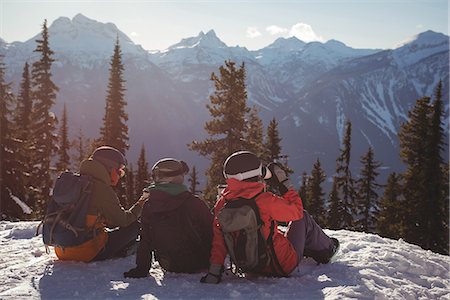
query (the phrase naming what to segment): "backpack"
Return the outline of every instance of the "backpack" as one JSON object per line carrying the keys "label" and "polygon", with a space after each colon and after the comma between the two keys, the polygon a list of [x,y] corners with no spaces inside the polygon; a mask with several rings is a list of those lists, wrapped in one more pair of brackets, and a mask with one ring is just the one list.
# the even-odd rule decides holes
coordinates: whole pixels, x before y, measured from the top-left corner
{"label": "backpack", "polygon": [[269,247],[272,243],[272,239],[274,224],[271,224],[271,231],[267,240],[265,240],[261,230],[263,223],[260,216],[259,209],[256,203],[255,199],[257,195],[251,199],[239,198],[230,200],[225,204],[218,214],[218,219],[223,235],[226,246],[231,260],[241,272],[247,272],[252,271],[256,272],[261,271],[270,264],[271,256],[269,253]]}
{"label": "backpack", "polygon": [[186,192],[173,197],[186,197],[181,205],[174,209],[169,211],[150,212],[143,221],[149,230],[150,243],[155,254],[155,258],[163,269],[173,272],[190,273],[197,272],[203,268],[207,268],[209,264],[210,241],[204,241],[196,229],[186,209],[188,203],[193,196],[190,193]]}
{"label": "backpack", "polygon": [[42,232],[44,244],[48,246],[69,247],[80,245],[88,240],[93,238],[94,233],[94,229],[90,228],[86,228],[86,217],[91,198],[92,190],[92,182],[89,176],[66,171],[60,174],[55,183],[52,196],[47,206],[46,213],[42,222],[43,228]]}

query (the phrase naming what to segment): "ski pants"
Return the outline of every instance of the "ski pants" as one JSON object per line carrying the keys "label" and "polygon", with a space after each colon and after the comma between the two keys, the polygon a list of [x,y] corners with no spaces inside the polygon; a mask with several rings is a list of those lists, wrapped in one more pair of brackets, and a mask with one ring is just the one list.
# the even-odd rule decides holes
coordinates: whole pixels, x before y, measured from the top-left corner
{"label": "ski pants", "polygon": [[333,246],[332,240],[324,233],[322,229],[309,214],[305,209],[304,212],[304,218],[292,222],[287,233],[287,237],[296,251],[300,262],[304,256],[311,257],[319,262],[322,261],[331,255],[331,250]]}
{"label": "ski pants", "polygon": [[124,227],[108,232],[108,240],[105,246],[97,255],[92,261],[97,261],[119,257],[125,257],[128,249],[132,247],[136,244],[137,235],[139,234],[140,226],[140,222],[136,221],[125,227]]}

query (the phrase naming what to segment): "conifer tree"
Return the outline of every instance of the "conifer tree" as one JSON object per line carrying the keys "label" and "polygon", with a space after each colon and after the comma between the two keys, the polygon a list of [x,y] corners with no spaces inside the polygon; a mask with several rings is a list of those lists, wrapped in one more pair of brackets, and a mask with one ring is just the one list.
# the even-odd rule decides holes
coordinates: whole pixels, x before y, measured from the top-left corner
{"label": "conifer tree", "polygon": [[141,195],[144,188],[148,186],[150,177],[149,172],[149,168],[148,163],[146,157],[146,152],[144,144],[142,144],[139,157],[137,163],[137,169],[135,181],[136,191],[136,195]]}
{"label": "conifer tree", "polygon": [[405,223],[405,240],[436,252],[448,253],[448,218],[448,211],[443,211],[447,201],[444,188],[448,179],[443,177],[443,169],[444,163],[441,156],[441,152],[444,147],[442,121],[441,83],[436,90],[436,99],[433,104],[428,96],[417,100],[415,105],[409,113],[409,120],[401,126],[399,134],[402,160],[407,164],[407,169],[404,174],[405,182],[404,195],[407,209],[405,212],[408,217]]}
{"label": "conifer tree", "polygon": [[189,184],[190,182],[189,189],[189,190],[192,194],[197,195],[198,195],[197,185],[199,184],[197,172],[195,166],[193,166],[191,171],[190,176],[188,179]]}
{"label": "conifer tree", "polygon": [[222,174],[223,163],[227,157],[236,151],[245,149],[246,143],[244,139],[247,133],[247,129],[245,116],[250,110],[247,106],[247,93],[245,83],[245,69],[244,62],[238,69],[233,61],[225,61],[225,64],[219,68],[219,76],[212,72],[211,79],[214,83],[215,91],[210,97],[211,104],[208,104],[207,107],[213,119],[206,122],[205,127],[209,137],[202,141],[194,141],[189,145],[189,149],[199,152],[200,155],[210,158],[210,167],[206,170],[207,182],[204,194],[205,200],[210,203],[214,203],[217,193],[217,185],[225,183]]}
{"label": "conifer tree", "polygon": [[374,152],[370,146],[367,153],[361,157],[361,163],[363,166],[360,177],[357,183],[358,185],[358,210],[359,214],[356,226],[356,229],[366,232],[374,232],[376,226],[377,218],[376,216],[379,210],[378,199],[378,195],[377,191],[380,186],[377,182],[376,179],[379,174],[378,168],[382,165],[374,159]]}
{"label": "conifer tree", "polygon": [[350,168],[351,138],[351,122],[347,120],[345,128],[345,136],[344,134],[342,149],[340,149],[340,155],[337,159],[336,176],[336,182],[341,204],[342,214],[335,214],[335,212],[329,212],[334,216],[338,217],[337,224],[341,224],[338,227],[346,229],[354,229],[354,217],[356,214],[356,204],[355,202],[356,198],[354,184]]}
{"label": "conifer tree", "polygon": [[[122,55],[119,40],[117,36],[113,54],[110,63],[110,70],[107,94],[105,104],[105,114],[103,120],[103,125],[100,129],[100,138],[97,144],[111,146],[117,149],[125,155],[126,150],[129,148],[128,141],[128,126],[125,124],[129,117],[125,111],[125,107],[127,103],[124,97],[125,87],[125,81],[123,78],[124,67],[122,61]],[[119,180],[119,184],[114,188],[122,204],[126,205],[127,201],[132,201],[126,198],[126,182]]]}
{"label": "conifer tree", "polygon": [[442,156],[446,142],[445,141],[445,134],[442,120],[444,117],[444,110],[442,98],[442,81],[439,82],[435,92],[435,99],[431,108],[430,124],[429,158],[427,172],[427,178],[429,201],[428,206],[429,218],[427,223],[429,235],[425,238],[425,248],[442,253],[449,254],[449,233],[448,229],[449,213],[448,209],[444,209],[448,206],[448,177],[445,176],[445,162]]}
{"label": "conifer tree", "polygon": [[281,150],[281,146],[280,144],[282,139],[279,136],[278,127],[278,123],[277,121],[274,117],[270,122],[267,129],[267,139],[266,141],[265,148],[267,152],[264,157],[267,163],[277,161],[280,159]]}
{"label": "conifer tree", "polygon": [[90,149],[88,148],[91,143],[90,139],[85,137],[81,128],[80,127],[78,136],[77,136],[75,141],[73,141],[74,146],[76,150],[74,160],[76,163],[75,169],[79,169],[78,168],[81,164],[81,162],[88,158],[88,155],[93,152],[94,149]]}
{"label": "conifer tree", "polygon": [[337,183],[336,177],[333,177],[333,182],[332,189],[329,195],[329,207],[327,219],[327,223],[325,226],[331,229],[341,229],[342,227],[341,216],[343,213],[342,201],[340,200],[338,192]]}
{"label": "conifer tree", "polygon": [[300,188],[298,194],[299,192],[299,195],[302,200],[303,207],[306,209],[309,209],[310,203],[309,205],[308,196],[308,192],[309,178],[308,174],[304,171],[301,178],[302,179]]}
{"label": "conifer tree", "polygon": [[58,151],[59,159],[56,165],[57,171],[62,172],[70,168],[70,158],[69,154],[70,148],[70,144],[68,135],[67,114],[67,110],[66,103],[64,103],[63,111],[61,119],[61,125],[59,133],[59,147]]}
{"label": "conifer tree", "polygon": [[3,56],[0,56],[0,220],[7,218],[8,219],[12,219],[20,217],[22,215],[20,207],[15,203],[14,199],[19,191],[17,189],[22,183],[18,181],[21,179],[20,173],[21,169],[16,160],[15,153],[18,149],[19,145],[16,138],[13,135],[13,125],[11,121],[13,113],[12,111],[15,99],[14,95],[11,91],[11,84],[5,82],[5,66],[3,62]]}
{"label": "conifer tree", "polygon": [[[24,142],[27,142],[30,138],[31,120],[32,106],[31,91],[31,87],[29,67],[28,63],[25,63],[22,75],[22,80],[20,86],[19,93],[17,99],[17,106],[15,111],[14,120],[15,125],[18,138]],[[24,148],[28,151],[27,147],[25,145]]]}
{"label": "conifer tree", "polygon": [[126,186],[126,200],[124,208],[128,209],[129,208],[134,204],[136,197],[136,196],[135,175],[132,164],[128,164],[128,169],[125,176]]}
{"label": "conifer tree", "polygon": [[396,239],[402,237],[404,233],[404,220],[407,216],[403,213],[405,204],[402,198],[401,176],[394,172],[389,175],[385,189],[379,204],[380,210],[377,219],[377,231],[380,235]]}
{"label": "conifer tree", "polygon": [[308,181],[307,197],[308,201],[308,205],[307,210],[314,218],[318,224],[323,226],[326,222],[326,215],[324,206],[325,204],[324,194],[322,187],[322,183],[325,181],[326,177],[325,173],[321,167],[320,159],[317,159],[314,165],[312,170],[311,175]]}
{"label": "conifer tree", "polygon": [[128,119],[128,115],[125,111],[125,107],[127,103],[124,97],[125,87],[125,81],[123,78],[124,67],[122,61],[122,54],[118,37],[117,37],[112,58],[111,57],[109,80],[105,108],[105,114],[103,120],[103,125],[100,130],[100,144],[114,147],[124,154],[129,147],[128,142],[128,127],[126,123]]}
{"label": "conifer tree", "polygon": [[19,177],[16,183],[17,188],[16,195],[20,199],[30,207],[34,206],[29,201],[29,196],[30,176],[32,169],[32,157],[30,151],[32,133],[31,135],[32,123],[31,117],[32,111],[31,84],[29,67],[28,63],[25,63],[22,75],[22,80],[20,84],[16,107],[14,111],[12,127],[14,131],[14,135],[18,144],[18,148],[15,154],[15,158]]}
{"label": "conifer tree", "polygon": [[51,65],[55,61],[52,57],[54,53],[50,48],[49,43],[49,38],[47,26],[47,21],[45,20],[42,28],[41,39],[36,40],[37,45],[34,51],[40,54],[39,60],[33,63],[31,74],[33,107],[32,118],[33,122],[32,135],[33,170],[31,178],[36,192],[33,196],[36,207],[35,211],[38,217],[42,215],[44,207],[49,196],[52,185],[51,172],[51,160],[57,149],[57,136],[55,132],[57,121],[55,114],[50,111],[55,102],[58,89],[52,80]]}
{"label": "conifer tree", "polygon": [[264,153],[263,134],[263,124],[262,120],[258,117],[258,108],[255,106],[253,106],[250,111],[248,121],[247,128],[248,126],[246,138],[247,144],[247,150],[253,152],[257,157],[262,157]]}

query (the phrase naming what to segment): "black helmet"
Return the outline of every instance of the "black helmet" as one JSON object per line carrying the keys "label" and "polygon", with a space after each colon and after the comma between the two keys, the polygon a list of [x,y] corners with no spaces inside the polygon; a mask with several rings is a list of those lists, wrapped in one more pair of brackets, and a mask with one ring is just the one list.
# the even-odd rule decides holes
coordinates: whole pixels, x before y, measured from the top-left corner
{"label": "black helmet", "polygon": [[127,161],[123,154],[118,150],[112,147],[108,146],[101,146],[96,149],[91,156],[92,159],[97,161],[104,165],[108,170],[114,169],[118,169],[122,166],[126,166],[127,165]]}
{"label": "black helmet", "polygon": [[271,172],[267,168],[263,166],[261,161],[256,155],[251,152],[247,151],[238,151],[229,156],[226,160],[224,164],[223,174],[226,179],[234,178],[240,180],[245,180],[256,177],[260,177],[265,178]]}
{"label": "black helmet", "polygon": [[153,180],[157,183],[179,183],[179,184],[183,183],[184,177],[189,171],[189,167],[184,161],[171,158],[165,158],[161,159],[154,164],[152,168],[152,174]]}

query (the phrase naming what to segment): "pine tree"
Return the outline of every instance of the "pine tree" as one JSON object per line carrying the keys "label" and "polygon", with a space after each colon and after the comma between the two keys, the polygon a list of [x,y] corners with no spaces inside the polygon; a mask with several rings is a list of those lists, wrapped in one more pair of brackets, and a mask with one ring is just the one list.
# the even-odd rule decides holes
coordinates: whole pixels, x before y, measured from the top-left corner
{"label": "pine tree", "polygon": [[281,146],[280,144],[282,139],[279,136],[278,127],[278,123],[277,121],[274,117],[270,122],[267,129],[267,140],[265,146],[267,153],[266,153],[264,158],[267,163],[272,162],[278,161],[280,158],[281,150]]}
{"label": "pine tree", "polygon": [[0,56],[0,146],[1,144],[0,153],[0,220],[7,218],[8,219],[13,219],[23,216],[20,207],[14,202],[14,197],[17,197],[17,187],[20,187],[21,169],[16,160],[15,153],[18,149],[19,145],[16,138],[12,135],[13,131],[12,129],[13,125],[11,121],[13,113],[12,111],[15,98],[11,90],[11,84],[5,82],[5,66],[3,62],[3,56]]}
{"label": "pine tree", "polygon": [[141,195],[143,189],[149,185],[149,179],[150,177],[149,172],[149,168],[148,163],[146,159],[146,152],[144,144],[142,144],[139,157],[137,163],[137,169],[135,181],[136,191],[136,195]]}
{"label": "pine tree", "polygon": [[428,235],[425,238],[424,244],[426,249],[431,249],[437,252],[447,254],[449,253],[449,233],[448,229],[449,211],[444,207],[448,207],[448,200],[446,196],[448,193],[448,177],[445,177],[445,162],[441,155],[444,150],[445,144],[445,134],[442,120],[444,117],[444,109],[442,99],[442,81],[439,82],[435,92],[435,100],[432,105],[430,119],[431,127],[429,132],[430,136],[429,147],[429,156],[427,172],[427,187],[429,199],[428,204],[428,209],[429,215],[426,222]]}
{"label": "pine tree", "polygon": [[247,127],[247,133],[246,137],[247,145],[247,150],[253,152],[257,157],[262,157],[264,153],[263,136],[263,121],[259,118],[258,113],[259,112],[257,107],[253,106],[251,110],[250,110]]}
{"label": "pine tree", "polygon": [[220,75],[218,76],[212,72],[211,79],[214,83],[215,91],[210,97],[211,104],[208,104],[207,107],[213,119],[206,122],[205,127],[209,137],[203,141],[194,141],[188,146],[191,150],[199,152],[201,156],[210,157],[210,167],[206,170],[207,182],[204,194],[205,200],[211,203],[215,202],[217,191],[217,185],[225,183],[222,174],[222,169],[225,159],[234,152],[245,149],[246,143],[244,139],[247,133],[247,129],[245,115],[251,111],[247,106],[247,93],[245,83],[245,69],[244,62],[238,69],[233,61],[225,61],[225,65],[219,68]]}
{"label": "pine tree", "polygon": [[[128,126],[125,124],[129,117],[125,111],[125,107],[127,103],[124,98],[125,86],[125,81],[123,78],[124,67],[122,61],[122,55],[119,42],[119,38],[117,36],[112,58],[110,64],[110,70],[108,87],[105,108],[105,114],[103,120],[103,125],[100,130],[100,134],[101,136],[97,144],[100,145],[106,145],[114,147],[124,154],[129,147],[128,142]],[[122,179],[115,188],[115,190],[123,206],[128,202],[132,200],[126,199],[126,183]]]}
{"label": "pine tree", "polygon": [[61,121],[61,125],[59,133],[59,147],[58,151],[59,159],[56,166],[57,171],[62,172],[70,168],[70,155],[69,157],[70,146],[69,137],[68,139],[67,111],[66,104],[64,103],[63,111]]}
{"label": "pine tree", "polygon": [[128,126],[125,124],[129,117],[125,111],[125,107],[127,103],[124,97],[125,87],[125,81],[123,78],[124,67],[122,61],[122,55],[118,37],[117,37],[114,49],[114,53],[111,59],[109,80],[105,108],[105,114],[103,120],[103,125],[100,130],[100,144],[114,147],[124,154],[129,147],[128,142]]}
{"label": "pine tree", "polygon": [[18,148],[15,153],[15,157],[18,173],[17,171],[18,178],[16,182],[16,196],[28,206],[30,207],[34,206],[29,201],[30,176],[32,169],[32,156],[30,152],[32,133],[31,135],[32,123],[31,117],[32,111],[31,84],[29,67],[28,63],[25,63],[22,75],[22,80],[20,84],[16,107],[14,111],[12,127],[14,131],[14,135],[18,144]]}
{"label": "pine tree", "polygon": [[58,89],[52,80],[51,68],[52,64],[55,60],[51,57],[54,53],[49,46],[49,38],[47,26],[47,22],[45,19],[42,29],[42,39],[36,40],[37,46],[34,52],[40,53],[40,59],[33,63],[31,72],[33,111],[32,114],[33,125],[32,132],[32,144],[31,148],[33,155],[32,162],[33,160],[32,184],[36,191],[33,195],[37,217],[42,216],[44,207],[49,196],[52,185],[51,172],[51,160],[57,149],[57,136],[55,133],[57,121],[55,114],[50,111],[55,102],[56,96]]}
{"label": "pine tree", "polygon": [[405,238],[408,242],[417,244],[426,249],[442,253],[448,253],[448,210],[442,209],[448,205],[445,188],[448,178],[444,178],[443,172],[444,164],[441,153],[444,146],[442,122],[443,111],[442,106],[442,87],[440,83],[436,90],[435,100],[433,104],[428,96],[417,100],[415,105],[409,113],[409,121],[402,125],[399,134],[402,160],[406,163],[407,169],[404,174],[405,182],[404,195],[407,209],[405,213],[408,217],[405,223]]}
{"label": "pine tree", "polygon": [[401,179],[399,175],[394,172],[389,175],[384,192],[379,204],[380,210],[377,217],[377,231],[380,235],[396,239],[402,237],[404,233],[404,224],[405,214],[403,213],[405,204],[402,198],[402,194]]}
{"label": "pine tree", "polygon": [[190,176],[188,179],[189,184],[190,182],[189,189],[189,190],[192,194],[197,195],[198,195],[197,185],[199,184],[196,168],[194,165],[192,168],[191,174],[190,172]]}
{"label": "pine tree", "polygon": [[324,194],[322,187],[322,183],[325,181],[326,177],[325,173],[321,167],[320,159],[317,159],[314,165],[312,170],[311,175],[308,181],[307,197],[308,201],[308,205],[307,210],[314,218],[318,224],[323,226],[326,222],[326,215],[324,205],[325,205]]}
{"label": "pine tree", "polygon": [[81,128],[80,127],[78,136],[77,136],[75,141],[73,141],[74,147],[76,151],[74,159],[77,165],[75,169],[76,169],[81,165],[82,161],[83,161],[88,158],[89,153],[92,153],[94,149],[87,149],[90,144],[91,144],[91,140],[89,138],[85,138],[85,137]]}
{"label": "pine tree", "polygon": [[308,199],[308,193],[309,177],[305,170],[302,174],[302,180],[300,188],[298,193],[299,195],[302,200],[303,207],[306,209],[309,209],[310,205]]}
{"label": "pine tree", "polygon": [[126,200],[127,200],[124,204],[124,208],[127,209],[131,207],[135,202],[136,198],[136,197],[135,174],[133,169],[133,165],[129,163],[128,168],[128,169],[125,176],[126,188]]}
{"label": "pine tree", "polygon": [[340,229],[342,228],[342,224],[341,217],[344,212],[343,213],[343,208],[341,199],[339,197],[336,177],[333,177],[333,182],[332,189],[329,195],[329,207],[327,219],[327,223],[325,226],[331,229]]}
{"label": "pine tree", "polygon": [[379,210],[378,199],[378,195],[377,191],[380,186],[376,181],[376,179],[379,174],[378,168],[382,165],[374,159],[374,153],[371,147],[369,147],[368,151],[365,155],[361,157],[361,163],[363,166],[360,177],[357,183],[358,187],[358,206],[359,218],[356,225],[356,228],[365,232],[374,232],[376,226],[377,218],[376,216]]}
{"label": "pine tree", "polygon": [[340,151],[340,156],[337,158],[336,177],[337,190],[341,196],[341,204],[342,214],[336,214],[333,212],[329,212],[333,215],[339,218],[337,221],[339,225],[338,228],[350,229],[354,229],[354,217],[356,214],[356,204],[355,202],[356,198],[354,186],[354,180],[351,173],[350,168],[351,139],[351,122],[347,120],[345,128],[345,133],[343,141],[343,147]]}

